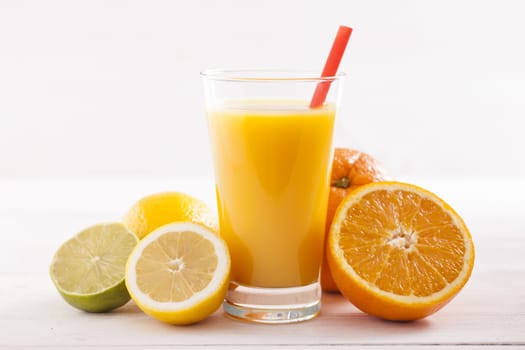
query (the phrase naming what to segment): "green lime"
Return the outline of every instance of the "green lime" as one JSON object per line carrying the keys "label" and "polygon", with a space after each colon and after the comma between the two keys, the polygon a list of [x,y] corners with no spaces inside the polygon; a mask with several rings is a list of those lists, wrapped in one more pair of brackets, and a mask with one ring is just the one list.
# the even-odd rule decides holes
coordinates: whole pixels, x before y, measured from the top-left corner
{"label": "green lime", "polygon": [[128,257],[138,241],[137,237],[121,223],[103,223],[86,228],[64,243],[55,254],[50,269],[51,278],[62,297],[71,305],[79,309],[90,312],[106,312],[123,305],[131,299],[124,283],[125,267]]}

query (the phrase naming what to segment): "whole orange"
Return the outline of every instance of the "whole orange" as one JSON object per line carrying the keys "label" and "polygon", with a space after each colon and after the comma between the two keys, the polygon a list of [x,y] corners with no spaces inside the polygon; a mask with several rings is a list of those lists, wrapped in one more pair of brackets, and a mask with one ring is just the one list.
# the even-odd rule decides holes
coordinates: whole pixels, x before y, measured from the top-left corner
{"label": "whole orange", "polygon": [[[335,213],[339,205],[349,192],[358,187],[373,182],[381,181],[386,179],[376,159],[366,153],[357,150],[345,148],[336,148],[334,152],[334,157],[332,167],[331,180],[325,233],[325,237],[327,237]],[[332,277],[327,261],[325,252],[323,259],[321,274],[321,285],[323,291],[332,292],[337,292],[339,291]]]}

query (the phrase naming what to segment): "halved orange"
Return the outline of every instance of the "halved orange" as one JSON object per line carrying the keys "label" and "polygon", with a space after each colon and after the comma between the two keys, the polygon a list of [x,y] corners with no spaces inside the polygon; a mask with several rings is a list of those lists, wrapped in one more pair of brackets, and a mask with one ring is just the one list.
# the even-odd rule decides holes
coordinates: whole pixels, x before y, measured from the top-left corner
{"label": "halved orange", "polygon": [[425,317],[441,309],[461,290],[470,277],[474,262],[474,247],[471,236],[463,220],[448,204],[431,192],[413,185],[397,182],[379,182],[361,186],[354,190],[342,201],[334,217],[328,239],[328,260],[333,277],[342,294],[357,307],[368,314],[391,320],[413,320]]}

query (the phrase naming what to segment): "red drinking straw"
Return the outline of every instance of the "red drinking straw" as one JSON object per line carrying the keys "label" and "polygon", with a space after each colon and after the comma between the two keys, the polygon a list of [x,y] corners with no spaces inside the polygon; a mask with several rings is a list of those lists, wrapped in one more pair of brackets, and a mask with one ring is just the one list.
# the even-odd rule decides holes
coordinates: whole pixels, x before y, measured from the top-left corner
{"label": "red drinking straw", "polygon": [[[352,28],[340,25],[339,29],[326,62],[322,73],[321,77],[330,77],[335,76],[346,47],[352,32]],[[314,108],[322,106],[325,100],[329,90],[331,81],[321,81],[317,86],[310,104],[310,108]]]}

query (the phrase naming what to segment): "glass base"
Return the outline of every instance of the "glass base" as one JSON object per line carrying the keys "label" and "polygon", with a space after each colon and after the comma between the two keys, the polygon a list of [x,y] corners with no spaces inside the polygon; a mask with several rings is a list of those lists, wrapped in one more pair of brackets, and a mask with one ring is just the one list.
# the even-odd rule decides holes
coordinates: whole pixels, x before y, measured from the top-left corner
{"label": "glass base", "polygon": [[285,288],[270,288],[250,287],[233,282],[230,282],[228,293],[223,305],[224,310],[227,316],[236,319],[259,323],[276,324],[291,323],[303,321],[313,318],[319,313],[321,306],[321,290],[318,282],[306,286]]}

